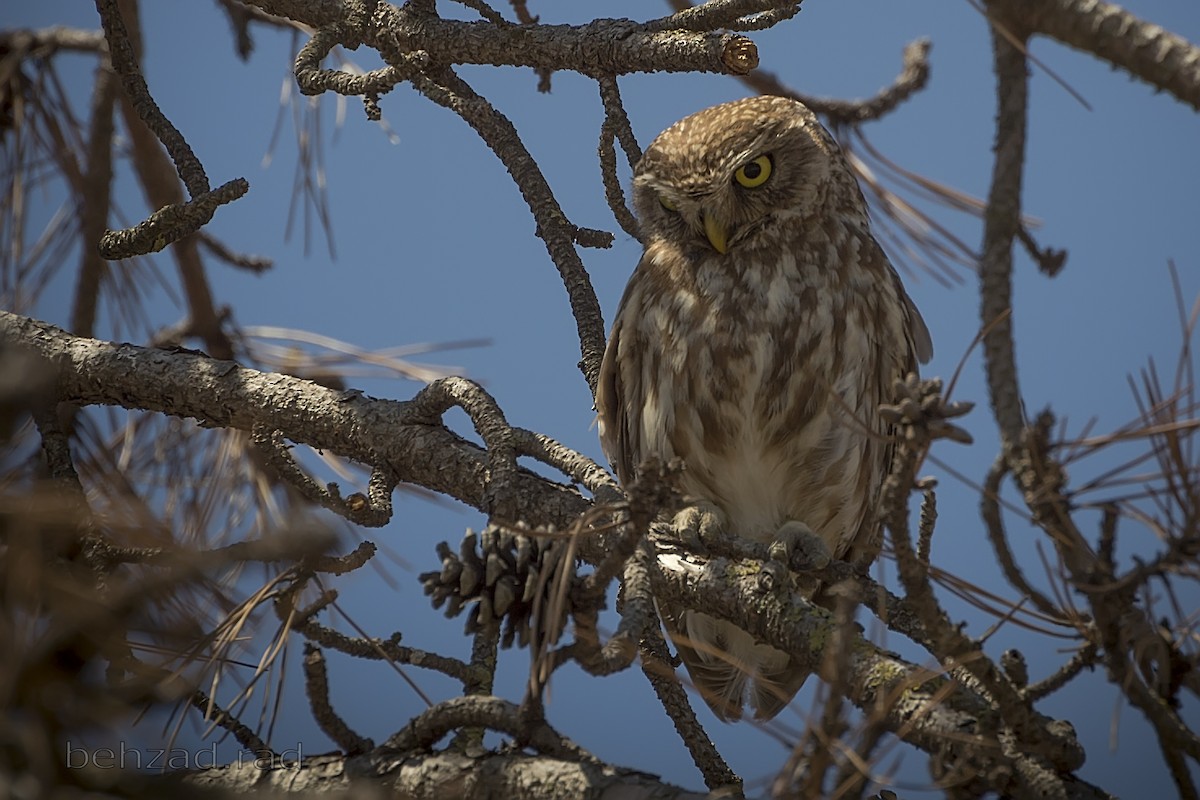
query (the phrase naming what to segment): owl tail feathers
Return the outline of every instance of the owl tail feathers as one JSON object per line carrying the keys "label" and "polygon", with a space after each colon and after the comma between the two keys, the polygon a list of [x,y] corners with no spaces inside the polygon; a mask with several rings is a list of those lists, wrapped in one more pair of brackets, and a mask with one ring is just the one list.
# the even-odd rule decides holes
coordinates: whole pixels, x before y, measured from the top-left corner
{"label": "owl tail feathers", "polygon": [[752,701],[756,719],[765,721],[774,718],[782,709],[788,705],[803,685],[810,673],[805,669],[799,668],[790,662],[784,669],[770,675],[759,676],[753,683]]}
{"label": "owl tail feathers", "polygon": [[757,719],[766,720],[773,718],[788,704],[801,687],[808,675],[807,670],[797,668],[786,653],[756,641],[751,635],[734,625],[697,612],[684,612],[679,619],[681,631],[668,624],[668,630],[698,692],[717,717],[726,722],[740,721],[748,693]]}
{"label": "owl tail feathers", "polygon": [[696,652],[676,642],[680,655],[697,690],[701,697],[719,719],[725,722],[735,722],[741,719],[748,675],[733,664],[717,661],[707,661],[700,658]]}

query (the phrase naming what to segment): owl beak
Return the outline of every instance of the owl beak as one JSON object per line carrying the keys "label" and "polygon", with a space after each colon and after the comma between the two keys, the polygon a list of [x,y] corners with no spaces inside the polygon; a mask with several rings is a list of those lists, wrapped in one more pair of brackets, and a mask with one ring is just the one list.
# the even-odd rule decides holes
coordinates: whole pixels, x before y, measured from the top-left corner
{"label": "owl beak", "polygon": [[702,214],[705,233],[709,241],[712,245],[719,253],[723,254],[727,252],[728,248],[727,230],[724,224],[719,221],[709,213],[706,212]]}

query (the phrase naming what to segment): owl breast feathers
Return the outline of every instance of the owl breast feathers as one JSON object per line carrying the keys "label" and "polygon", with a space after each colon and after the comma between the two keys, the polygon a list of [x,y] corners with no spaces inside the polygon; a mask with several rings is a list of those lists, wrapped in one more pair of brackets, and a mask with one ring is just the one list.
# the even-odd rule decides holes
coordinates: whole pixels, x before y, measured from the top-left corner
{"label": "owl breast feathers", "polygon": [[[634,170],[633,193],[645,249],[622,297],[603,361],[596,400],[601,441],[622,482],[628,484],[647,457],[684,460],[683,490],[689,498],[711,505],[730,533],[767,543],[785,524],[799,522],[821,537],[834,555],[867,566],[880,549],[876,502],[889,467],[891,446],[877,406],[891,400],[892,383],[932,356],[928,330],[871,232],[864,198],[836,143],[804,105],[782,97],[756,97],[713,107],[683,119],[657,137]],[[795,695],[807,674],[785,653],[761,643],[733,624],[662,602],[659,611],[701,695],[721,719],[739,719],[748,692],[758,717],[771,718]]]}

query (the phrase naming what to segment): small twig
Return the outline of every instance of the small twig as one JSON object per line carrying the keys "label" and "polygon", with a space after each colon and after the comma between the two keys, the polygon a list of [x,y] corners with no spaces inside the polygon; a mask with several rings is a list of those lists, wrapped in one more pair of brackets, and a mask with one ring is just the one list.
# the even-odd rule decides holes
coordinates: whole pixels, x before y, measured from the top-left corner
{"label": "small twig", "polygon": [[535,24],[539,21],[539,17],[531,14],[528,9],[527,4],[527,0],[510,0],[510,4],[519,23],[524,25]]}
{"label": "small twig", "polygon": [[514,24],[504,19],[501,14],[491,7],[483,0],[454,0],[462,5],[478,12],[482,18],[494,24],[501,26],[508,26]]}
{"label": "small twig", "polygon": [[[652,459],[640,465],[638,477],[628,491],[627,516],[619,534],[608,543],[608,553],[593,572],[575,585],[571,603],[577,641],[570,653],[590,674],[605,675],[627,668],[636,656],[638,643],[657,618],[649,575],[655,560],[655,553],[647,538],[650,525],[659,515],[677,510],[681,504],[678,482],[683,463],[676,461],[666,465]],[[619,572],[622,576],[620,602],[621,620],[615,634],[601,647],[597,630],[598,611],[603,605],[609,583]],[[567,653],[561,653],[549,661],[535,659],[530,686],[535,689],[544,686],[551,672]],[[568,589],[565,585],[559,588],[549,613],[550,626],[556,626],[559,612],[564,600],[560,595]],[[596,512],[606,510],[597,506]]]}
{"label": "small twig", "polygon": [[766,30],[778,24],[794,17],[801,11],[800,2],[792,2],[776,8],[748,15],[735,20],[726,27],[730,30],[745,32]]}
{"label": "small twig", "polygon": [[1057,276],[1065,264],[1068,252],[1064,249],[1044,248],[1039,247],[1026,226],[1022,224],[1017,228],[1017,237],[1033,260],[1037,263],[1039,270],[1045,275],[1052,278]]}
{"label": "small twig", "polygon": [[881,695],[874,707],[870,708],[860,729],[857,733],[857,743],[853,751],[847,753],[835,777],[831,798],[860,798],[872,777],[870,766],[873,752],[883,740],[887,733],[886,721],[886,709],[882,706],[884,699]]}
{"label": "small twig", "polygon": [[637,653],[637,646],[649,630],[657,626],[657,614],[651,589],[649,573],[654,558],[653,552],[643,537],[638,543],[636,553],[625,561],[622,576],[620,607],[621,619],[615,632],[604,645],[600,646],[597,630],[598,604],[589,605],[575,612],[576,646],[571,654],[590,675],[608,675],[625,669],[631,665]]}
{"label": "small twig", "polygon": [[76,529],[76,536],[56,545],[61,554],[69,555],[80,560],[89,569],[97,591],[104,593],[108,587],[108,577],[114,565],[106,556],[113,547],[111,541],[99,530],[85,491],[75,468],[70,448],[70,439],[59,420],[59,404],[43,397],[34,399],[33,416],[41,441],[47,469],[54,484],[62,493],[58,501],[65,506],[65,514]]}
{"label": "small twig", "polygon": [[301,29],[302,26],[287,18],[267,13],[241,0],[217,0],[228,16],[233,31],[236,50],[240,58],[244,61],[248,60],[253,50],[253,40],[250,34],[250,23],[252,22],[278,29],[293,30]]}
{"label": "small twig", "polygon": [[1012,244],[1020,227],[1021,209],[1020,200],[1024,165],[1027,116],[1028,67],[1024,54],[993,26],[992,39],[998,98],[995,156],[984,221],[983,247],[980,262],[981,325],[984,329],[983,349],[990,400],[1004,443],[1014,447],[1018,442],[1025,420],[1015,360],[1012,321]]}
{"label": "small twig", "polygon": [[[469,696],[487,696],[493,693],[495,673],[498,662],[498,646],[500,638],[500,626],[499,621],[482,625],[472,638],[472,647],[470,665],[472,670],[468,679],[463,684],[463,694]],[[485,732],[483,728],[462,728],[451,746],[458,751],[468,753],[483,746],[483,737]]]}
{"label": "small twig", "polygon": [[170,244],[197,231],[211,220],[219,206],[230,203],[249,192],[249,184],[244,178],[236,178],[211,191],[195,194],[190,201],[166,206],[152,213],[147,219],[131,228],[115,231],[106,231],[99,241],[99,254],[106,259],[117,260],[160,251]]}
{"label": "small twig", "polygon": [[993,700],[1000,717],[1022,747],[1068,769],[1077,769],[1082,759],[1082,751],[1072,734],[1049,730],[1040,724],[1028,701],[983,653],[979,643],[971,639],[952,623],[936,599],[928,578],[928,570],[918,562],[909,533],[907,495],[915,480],[915,472],[936,431],[943,435],[948,424],[937,419],[949,409],[939,405],[940,381],[917,382],[914,375],[906,382],[897,382],[897,390],[904,398],[893,407],[881,407],[881,413],[899,426],[902,436],[896,448],[891,472],[884,483],[882,516],[889,530],[902,584],[934,647],[934,653],[947,668],[961,668],[960,681],[969,676]]}
{"label": "small twig", "polygon": [[672,3],[679,9],[674,14],[644,23],[648,30],[674,30],[707,31],[721,28],[734,29],[746,18],[752,15],[786,13],[786,9],[791,9],[791,13],[781,18],[789,18],[799,11],[800,2],[782,2],[778,0],[715,0],[694,7],[689,4]]}
{"label": "small twig", "polygon": [[272,268],[274,264],[272,259],[265,257],[240,254],[235,252],[215,237],[204,231],[199,231],[197,235],[199,243],[205,247],[212,255],[232,266],[254,274],[261,274]]}
{"label": "small twig", "polygon": [[577,761],[600,763],[595,757],[556,731],[543,720],[531,720],[514,704],[496,697],[471,696],[455,698],[439,704],[423,712],[385,742],[383,748],[403,753],[426,751],[449,731],[464,727],[479,727],[504,733],[514,737],[520,745],[531,748],[544,755]]}
{"label": "small twig", "polygon": [[106,232],[100,239],[99,252],[106,259],[115,260],[159,251],[171,243],[196,231],[210,220],[219,206],[236,200],[248,191],[249,183],[240,177],[212,190],[202,165],[183,136],[157,106],[141,73],[135,52],[116,0],[95,0],[108,45],[113,68],[121,78],[123,88],[138,116],[166,149],[191,198],[189,202],[163,206],[143,222],[129,229]]}
{"label": "small twig", "polygon": [[595,249],[606,249],[611,248],[615,238],[613,234],[607,231],[577,226],[571,224],[573,241],[580,246]]}
{"label": "small twig", "polygon": [[230,732],[244,749],[254,753],[256,757],[274,763],[278,761],[278,755],[248,727],[228,711],[221,708],[201,690],[195,689],[187,700],[204,715],[204,719]]}
{"label": "small twig", "polygon": [[409,405],[414,421],[431,423],[440,422],[443,414],[452,407],[460,407],[468,416],[487,449],[489,470],[487,484],[484,490],[485,507],[489,516],[512,522],[518,521],[515,514],[507,506],[511,486],[517,471],[513,432],[495,399],[476,383],[462,378],[441,378],[429,384],[412,399]]}
{"label": "small twig", "polygon": [[926,479],[921,487],[923,492],[918,528],[917,555],[918,561],[925,565],[927,570],[931,562],[931,549],[932,539],[937,519],[936,480],[932,479]]}
{"label": "small twig", "polygon": [[1028,665],[1023,653],[1015,648],[1011,648],[1001,653],[1000,664],[1005,674],[1013,685],[1023,692],[1028,687]]}
{"label": "small twig", "polygon": [[1200,795],[1197,791],[1196,783],[1192,776],[1192,767],[1183,753],[1160,740],[1160,749],[1174,781],[1179,792],[1180,800],[1196,800]]}
{"label": "small twig", "polygon": [[33,417],[41,438],[42,450],[50,477],[59,485],[68,491],[75,500],[83,502],[86,508],[86,497],[71,455],[69,437],[60,424],[58,417],[59,404],[55,402],[43,402],[33,409]]}
{"label": "small twig", "polygon": [[1002,452],[989,469],[980,496],[980,513],[999,565],[1008,583],[1029,599],[1042,613],[1057,618],[1064,618],[1061,609],[1041,592],[1037,590],[1028,582],[1016,561],[1010,547],[1001,512],[1000,499],[1001,485],[1009,470],[1009,460],[1007,454]]}
{"label": "small twig", "polygon": [[548,436],[515,426],[512,430],[513,444],[517,455],[529,457],[556,469],[591,492],[599,505],[620,501],[622,494],[618,484],[606,470],[590,458],[569,448]]}
{"label": "small twig", "polygon": [[1071,502],[1067,490],[1067,477],[1064,467],[1053,455],[1054,449],[1050,435],[1055,424],[1054,415],[1046,409],[1033,422],[1022,429],[1014,446],[1006,448],[1010,467],[1035,524],[1047,534],[1077,585],[1082,587],[1098,582],[1095,574],[1098,564],[1094,551],[1076,524],[1070,513]]}
{"label": "small twig", "polygon": [[324,656],[318,647],[306,643],[304,661],[305,689],[314,718],[322,731],[347,755],[356,755],[373,750],[375,745],[371,739],[362,737],[351,729],[332,707],[329,695],[328,678]]}
{"label": "small twig", "polygon": [[1025,695],[1032,702],[1036,702],[1063,687],[1080,672],[1085,668],[1090,668],[1099,662],[1098,649],[1094,642],[1089,641],[1053,674],[1023,689]]}
{"label": "small twig", "polygon": [[634,168],[641,159],[642,151],[638,143],[622,101],[616,77],[611,75],[597,77],[602,102],[605,110],[606,123],[610,124],[612,134],[620,144],[625,155],[629,168]]}
{"label": "small twig", "polygon": [[235,0],[218,0],[228,18],[234,37],[236,51],[240,59],[244,62],[248,60],[253,51],[254,44],[249,25],[253,13],[263,13]]}
{"label": "small twig", "polygon": [[480,136],[493,151],[513,176],[537,223],[536,232],[543,241],[564,282],[576,322],[582,359],[580,367],[594,396],[605,342],[605,328],[598,300],[588,274],[574,245],[574,232],[538,165],[524,145],[512,123],[447,67],[430,74],[425,73],[412,79],[414,87],[428,98],[460,115]]}
{"label": "small twig", "polygon": [[1100,532],[1097,549],[1097,557],[1105,569],[1110,573],[1115,574],[1116,570],[1115,554],[1117,529],[1120,516],[1118,508],[1112,504],[1106,504],[1103,510],[1100,528]]}
{"label": "small twig", "polygon": [[628,503],[629,517],[624,530],[616,541],[610,545],[609,554],[583,582],[581,589],[584,595],[602,595],[606,590],[609,582],[632,556],[635,549],[645,538],[651,523],[663,512],[672,512],[681,507],[682,500],[678,483],[683,467],[682,462],[677,460],[665,465],[656,460],[652,459],[638,466],[638,477],[628,489]]}
{"label": "small twig", "polygon": [[[531,15],[528,10],[526,0],[509,0],[520,25],[535,25],[541,17]],[[550,93],[552,70],[544,67],[535,67],[534,71],[538,78],[537,88],[540,93]]]}
{"label": "small twig", "polygon": [[642,669],[695,763],[709,789],[714,791],[727,787],[733,788],[737,796],[741,795],[742,780],[729,767],[698,720],[671,663],[666,644],[657,625],[646,628],[641,644]]}
{"label": "small twig", "polygon": [[96,546],[96,557],[110,567],[119,564],[133,563],[187,570],[197,572],[236,563],[273,562],[314,557],[334,543],[333,535],[322,529],[289,530],[287,535],[279,534],[258,539],[242,541],[214,549],[195,549],[176,546],[166,547],[124,547],[105,542]]}
{"label": "small twig", "polygon": [[191,196],[195,199],[210,192],[210,186],[202,165],[182,135],[162,112],[153,99],[140,69],[116,0],[96,0],[96,5],[108,44],[113,67],[121,78],[124,91],[133,101],[139,116],[166,148]]}
{"label": "small twig", "polygon": [[796,745],[776,779],[773,793],[773,797],[819,797],[825,795],[826,775],[834,764],[834,743],[840,741],[847,729],[844,712],[845,700],[849,690],[850,656],[856,633],[854,614],[857,603],[852,584],[840,584],[833,593],[836,597],[833,634],[825,650],[821,674],[826,683],[819,689],[825,696],[819,721],[810,722],[800,742]]}
{"label": "small twig", "polygon": [[600,76],[598,80],[601,98],[605,109],[605,118],[601,127],[598,151],[603,185],[605,189],[606,199],[618,223],[625,232],[636,240],[641,241],[639,225],[633,213],[628,207],[617,169],[614,139],[620,141],[630,167],[635,167],[641,157],[641,151],[633,135],[629,120],[622,105],[616,80],[614,76]]}
{"label": "small twig", "polygon": [[870,98],[852,101],[812,96],[795,91],[769,72],[757,70],[739,77],[742,82],[761,94],[786,96],[800,101],[816,113],[826,118],[831,126],[855,125],[882,118],[925,87],[930,75],[929,55],[932,45],[928,39],[920,39],[908,44],[904,49],[902,70],[892,83]]}
{"label": "small twig", "polygon": [[319,572],[338,575],[349,573],[362,567],[376,554],[377,548],[373,542],[363,541],[352,551],[342,556],[319,556],[306,558],[303,563],[303,569],[315,573]]}
{"label": "small twig", "polygon": [[354,74],[341,70],[321,69],[320,64],[334,48],[351,38],[351,32],[339,23],[322,28],[314,33],[297,54],[294,73],[301,95],[316,96],[328,91],[347,96],[370,95],[377,104],[379,96],[389,93],[398,84],[410,79],[430,63],[429,54],[422,50],[393,55],[389,66],[360,74]]}
{"label": "small twig", "polygon": [[343,499],[336,483],[322,487],[303,470],[291,454],[279,432],[258,424],[252,433],[251,441],[278,478],[297,490],[304,498],[364,527],[382,527],[390,521],[392,516],[391,494],[397,484],[395,479],[379,468],[374,469],[369,480],[367,495],[355,493]]}
{"label": "small twig", "polygon": [[[339,608],[331,601],[332,605],[359,636],[361,641],[370,643],[374,649],[393,670],[428,707],[432,707],[433,702],[412,677],[410,677],[397,660],[389,657],[390,653],[379,639],[369,638],[362,627],[349,615]],[[295,630],[301,630],[287,616],[283,602],[276,602],[276,612],[279,618]],[[454,660],[439,657],[438,666],[423,661],[413,666],[421,666],[440,670],[445,663]],[[386,644],[398,645],[401,637],[397,631]],[[318,625],[311,620],[311,615],[305,616],[306,627]],[[302,584],[297,581],[293,593],[301,588]]]}
{"label": "small twig", "polygon": [[311,641],[329,649],[335,650],[351,656],[368,660],[376,660],[399,664],[406,664],[436,671],[463,682],[471,680],[471,666],[461,660],[418,649],[399,645],[400,635],[395,633],[391,639],[383,640],[349,636],[309,619],[301,619],[293,622],[293,629]]}

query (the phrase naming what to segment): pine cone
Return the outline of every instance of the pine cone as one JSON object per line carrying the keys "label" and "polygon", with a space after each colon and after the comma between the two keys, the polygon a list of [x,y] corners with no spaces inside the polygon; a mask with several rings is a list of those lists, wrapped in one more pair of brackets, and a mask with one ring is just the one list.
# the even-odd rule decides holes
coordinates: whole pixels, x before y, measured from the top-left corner
{"label": "pine cone", "polygon": [[446,617],[456,617],[469,606],[465,629],[470,636],[491,624],[505,623],[500,645],[507,648],[517,639],[521,647],[526,647],[535,638],[530,621],[534,608],[546,608],[554,582],[549,579],[565,543],[559,539],[529,536],[491,525],[480,534],[468,530],[456,555],[444,541],[435,548],[443,563],[440,571],[423,573],[419,576],[426,594],[431,596],[434,609],[446,604]]}

